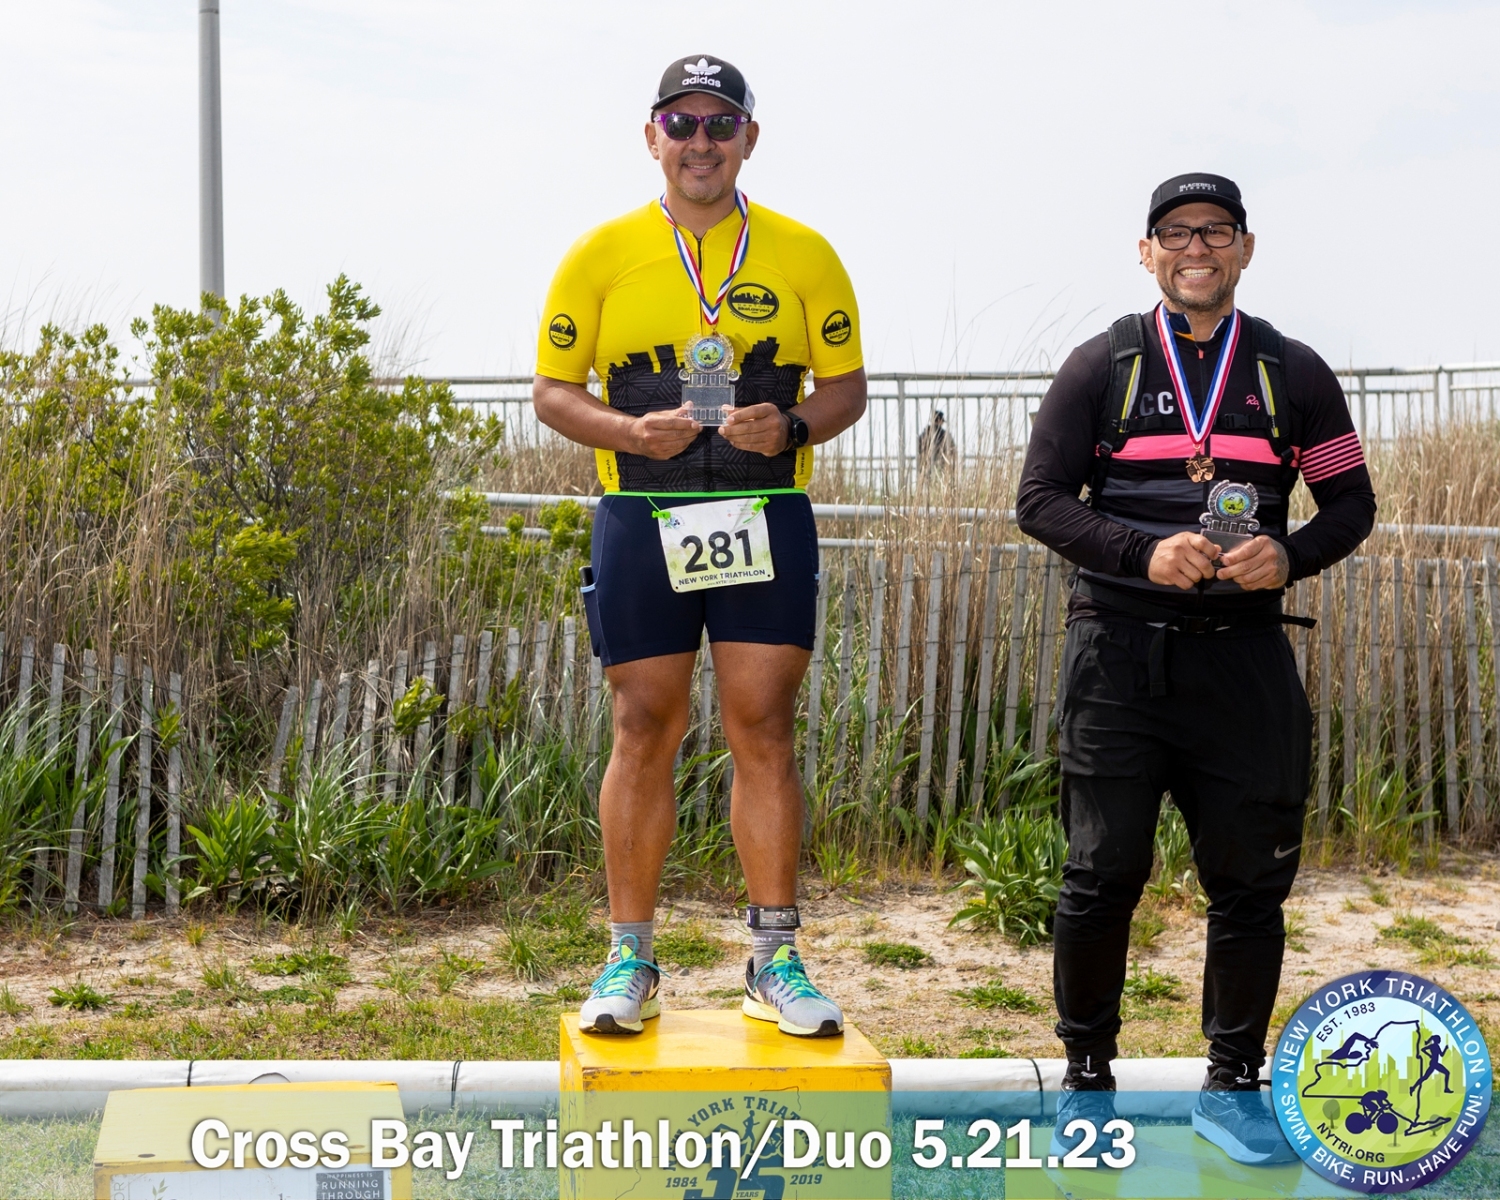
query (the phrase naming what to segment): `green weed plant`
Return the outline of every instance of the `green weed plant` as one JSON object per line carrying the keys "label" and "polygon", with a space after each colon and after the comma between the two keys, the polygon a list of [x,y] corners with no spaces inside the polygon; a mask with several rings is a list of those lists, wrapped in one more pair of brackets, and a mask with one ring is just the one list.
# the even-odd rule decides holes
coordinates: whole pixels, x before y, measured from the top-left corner
{"label": "green weed plant", "polygon": [[1022,989],[1005,984],[997,978],[968,988],[955,990],[953,994],[964,1004],[981,1009],[1011,1011],[1029,1014],[1044,1012],[1044,1005]]}
{"label": "green weed plant", "polygon": [[972,826],[955,842],[967,877],[957,888],[968,900],[949,924],[995,929],[1022,947],[1049,939],[1050,929],[1062,883],[1062,868],[1068,849],[1061,821],[1051,812],[1010,808],[997,817]]}
{"label": "green weed plant", "polygon": [[865,943],[863,951],[865,962],[870,965],[892,967],[908,970],[923,966],[931,961],[931,956],[919,947],[908,943],[875,941]]}

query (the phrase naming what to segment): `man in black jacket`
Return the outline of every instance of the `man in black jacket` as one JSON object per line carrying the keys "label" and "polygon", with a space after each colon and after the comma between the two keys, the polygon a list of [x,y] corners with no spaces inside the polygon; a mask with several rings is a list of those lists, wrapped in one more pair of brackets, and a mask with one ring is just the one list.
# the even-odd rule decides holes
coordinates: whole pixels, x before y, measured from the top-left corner
{"label": "man in black jacket", "polygon": [[[1070,1093],[1111,1092],[1131,917],[1149,875],[1161,796],[1168,791],[1187,822],[1201,883],[1209,897],[1202,1023],[1211,1065],[1193,1118],[1196,1130],[1242,1163],[1271,1163],[1295,1158],[1257,1092],[1285,943],[1281,909],[1297,872],[1308,782],[1312,720],[1280,616],[1283,588],[1349,555],[1373,527],[1376,498],[1338,380],[1316,352],[1235,309],[1235,288],[1255,248],[1237,185],[1221,176],[1196,172],[1164,182],[1152,198],[1139,254],[1162,292],[1159,305],[1074,349],[1037,412],[1016,505],[1020,528],[1080,567],[1068,615],[1059,716],[1063,816],[1070,848],[1055,924],[1054,985]],[[1300,473],[1320,511],[1300,530],[1288,531],[1288,496]],[[1078,1095],[1073,1105],[1107,1104]]]}

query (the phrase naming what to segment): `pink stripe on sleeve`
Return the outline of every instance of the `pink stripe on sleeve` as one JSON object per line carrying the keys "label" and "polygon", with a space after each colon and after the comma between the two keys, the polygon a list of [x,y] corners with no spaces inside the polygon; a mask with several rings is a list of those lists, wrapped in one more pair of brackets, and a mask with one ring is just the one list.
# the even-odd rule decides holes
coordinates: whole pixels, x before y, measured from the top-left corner
{"label": "pink stripe on sleeve", "polygon": [[1302,459],[1304,463],[1315,463],[1324,458],[1342,454],[1350,450],[1359,451],[1358,433],[1352,432],[1303,451]]}
{"label": "pink stripe on sleeve", "polygon": [[1301,456],[1301,468],[1304,480],[1309,483],[1318,482],[1350,469],[1363,465],[1365,461],[1357,433],[1351,432],[1307,450]]}

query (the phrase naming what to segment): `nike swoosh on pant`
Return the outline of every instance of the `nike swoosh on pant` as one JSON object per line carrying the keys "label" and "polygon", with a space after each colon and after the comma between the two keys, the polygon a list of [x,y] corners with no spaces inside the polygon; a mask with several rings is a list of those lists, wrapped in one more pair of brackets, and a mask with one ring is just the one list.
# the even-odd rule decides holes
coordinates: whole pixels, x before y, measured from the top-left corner
{"label": "nike swoosh on pant", "polygon": [[1285,858],[1300,848],[1300,843],[1284,851],[1278,847],[1273,851],[1273,856],[1277,859]]}

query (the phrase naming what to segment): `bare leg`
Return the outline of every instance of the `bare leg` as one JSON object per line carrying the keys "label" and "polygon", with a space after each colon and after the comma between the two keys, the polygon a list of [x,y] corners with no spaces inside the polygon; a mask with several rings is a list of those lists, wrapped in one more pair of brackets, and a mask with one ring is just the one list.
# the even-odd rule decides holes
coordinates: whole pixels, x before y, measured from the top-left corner
{"label": "bare leg", "polygon": [[605,669],[613,695],[614,745],[600,791],[600,815],[611,916],[615,922],[644,921],[653,918],[662,868],[675,833],[676,817],[673,764],[688,725],[688,703],[695,654],[686,653],[633,661]]}
{"label": "bare leg", "polygon": [[731,827],[752,904],[794,905],[804,810],[803,794],[794,754],[794,702],[811,654],[796,646],[716,641],[711,645],[719,687],[722,722],[735,767],[731,799]]}

